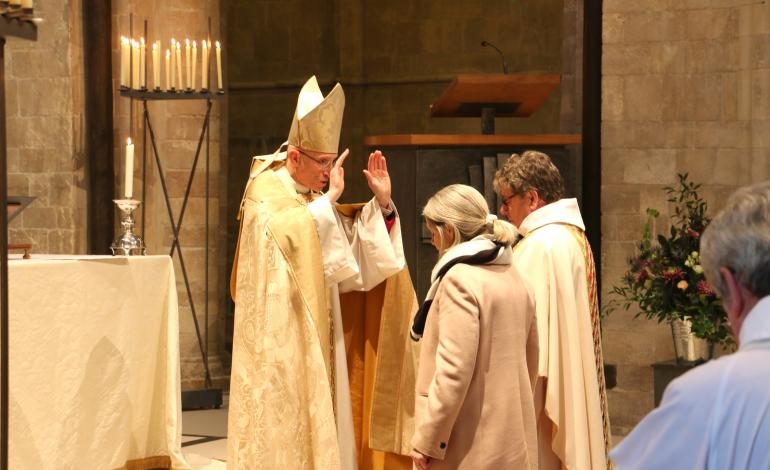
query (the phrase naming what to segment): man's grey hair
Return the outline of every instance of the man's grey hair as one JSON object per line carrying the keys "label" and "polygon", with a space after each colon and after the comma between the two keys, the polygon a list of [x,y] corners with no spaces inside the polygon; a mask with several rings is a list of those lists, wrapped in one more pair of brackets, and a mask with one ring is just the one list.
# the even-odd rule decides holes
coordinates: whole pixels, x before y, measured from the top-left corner
{"label": "man's grey hair", "polygon": [[535,190],[540,198],[549,204],[555,202],[564,197],[565,192],[563,179],[559,171],[548,155],[542,152],[532,150],[528,150],[520,154],[513,153],[508,159],[502,168],[496,172],[493,182],[493,189],[497,194],[502,195],[503,189],[507,188],[513,195],[520,195],[530,190]]}
{"label": "man's grey hair", "polygon": [[701,252],[701,261],[707,280],[723,298],[727,292],[724,281],[718,270],[723,267],[732,271],[737,281],[757,298],[761,298],[770,295],[770,182],[764,182],[739,189],[731,195],[722,211],[716,216],[703,233],[700,244]]}

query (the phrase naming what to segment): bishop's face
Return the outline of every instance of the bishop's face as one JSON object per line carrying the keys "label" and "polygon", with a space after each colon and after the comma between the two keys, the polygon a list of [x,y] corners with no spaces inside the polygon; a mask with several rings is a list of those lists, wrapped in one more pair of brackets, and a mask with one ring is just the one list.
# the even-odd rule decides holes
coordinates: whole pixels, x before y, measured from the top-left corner
{"label": "bishop's face", "polygon": [[325,153],[317,152],[301,149],[297,147],[290,147],[287,157],[291,163],[292,176],[295,181],[301,185],[307,187],[316,192],[323,190],[327,185],[329,181],[329,174],[334,162],[336,155],[332,153]]}

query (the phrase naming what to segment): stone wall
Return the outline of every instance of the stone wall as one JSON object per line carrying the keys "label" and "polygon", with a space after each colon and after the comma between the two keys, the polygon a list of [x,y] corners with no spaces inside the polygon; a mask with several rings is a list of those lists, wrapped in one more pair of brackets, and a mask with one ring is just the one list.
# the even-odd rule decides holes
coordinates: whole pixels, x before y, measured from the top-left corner
{"label": "stone wall", "polygon": [[[712,215],[720,208],[727,195],[737,187],[770,178],[770,3],[717,0],[605,0],[603,21],[602,178],[602,276],[604,295],[620,278],[640,236],[647,206],[662,210],[656,229],[660,232],[668,227],[669,208],[662,187],[676,183],[676,173],[688,172],[691,179],[701,184]],[[624,435],[653,407],[652,363],[673,358],[671,332],[665,325],[633,317],[636,312],[617,311],[604,321],[605,361],[618,365],[618,387],[609,392],[613,434]]]}
{"label": "stone wall", "polygon": [[33,243],[33,253],[55,253],[59,254],[82,253],[85,249],[85,198],[83,150],[83,77],[81,53],[82,47],[81,4],[80,0],[42,0],[35,3],[36,15],[46,20],[40,25],[36,42],[13,38],[7,40],[5,55],[5,69],[8,176],[8,194],[14,196],[33,196],[37,198],[30,206],[9,224],[9,243]]}

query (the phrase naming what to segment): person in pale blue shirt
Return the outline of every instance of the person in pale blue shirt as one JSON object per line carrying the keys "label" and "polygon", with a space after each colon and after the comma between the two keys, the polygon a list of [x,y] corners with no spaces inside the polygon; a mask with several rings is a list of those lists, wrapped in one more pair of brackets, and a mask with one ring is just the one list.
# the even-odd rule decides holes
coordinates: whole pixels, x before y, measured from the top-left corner
{"label": "person in pale blue shirt", "polygon": [[725,207],[706,229],[701,238],[701,259],[707,279],[721,297],[734,336],[739,346],[737,352],[709,362],[692,370],[670,383],[659,407],[646,416],[610,455],[618,470],[635,469],[678,469],[741,470],[770,469],[770,181],[739,189],[729,199]]}

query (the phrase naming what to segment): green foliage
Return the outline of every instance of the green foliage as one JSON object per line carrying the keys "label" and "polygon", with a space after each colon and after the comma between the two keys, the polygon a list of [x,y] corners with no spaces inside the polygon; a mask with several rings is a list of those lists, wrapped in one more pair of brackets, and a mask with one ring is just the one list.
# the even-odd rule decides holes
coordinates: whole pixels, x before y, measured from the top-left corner
{"label": "green foliage", "polygon": [[612,292],[616,297],[608,305],[604,312],[612,311],[619,303],[627,310],[635,303],[640,307],[640,314],[650,319],[670,323],[675,319],[689,317],[695,335],[713,343],[727,343],[731,341],[726,314],[720,300],[705,279],[700,261],[699,246],[700,236],[710,221],[706,214],[707,205],[698,194],[700,185],[687,181],[688,174],[679,174],[679,187],[664,187],[670,203],[675,204],[668,236],[658,235],[653,243],[652,226],[659,214],[658,210],[647,208],[647,217],[637,255],[628,260],[629,268]]}

